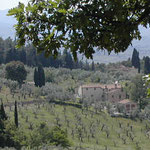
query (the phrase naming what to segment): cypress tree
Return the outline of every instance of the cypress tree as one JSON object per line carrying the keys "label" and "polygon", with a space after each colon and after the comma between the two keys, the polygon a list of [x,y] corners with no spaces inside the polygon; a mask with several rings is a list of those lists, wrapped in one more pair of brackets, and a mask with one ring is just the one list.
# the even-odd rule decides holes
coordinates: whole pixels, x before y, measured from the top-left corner
{"label": "cypress tree", "polygon": [[20,52],[19,50],[19,60],[25,64],[26,64],[26,52],[23,48]]}
{"label": "cypress tree", "polygon": [[63,67],[73,69],[73,62],[71,54],[66,50],[64,50],[63,55]]}
{"label": "cypress tree", "polygon": [[10,63],[8,62],[13,61],[13,52],[11,48],[10,50],[6,51],[5,62],[6,63]]}
{"label": "cypress tree", "polygon": [[17,128],[18,126],[18,115],[17,106],[17,102],[15,100],[15,109],[14,114],[15,124]]}
{"label": "cypress tree", "polygon": [[42,81],[41,79],[42,83],[41,81],[43,87],[45,84],[45,75],[43,67],[41,69],[41,73],[42,77],[41,75]]}
{"label": "cypress tree", "polygon": [[45,85],[45,75],[44,70],[41,64],[40,66],[39,64],[38,69],[38,77],[39,81],[38,86],[41,87]]}
{"label": "cypress tree", "polygon": [[79,64],[78,57],[76,61],[73,61],[74,65],[73,63],[74,69],[78,69],[79,68]]}
{"label": "cypress tree", "polygon": [[91,68],[92,71],[95,71],[95,66],[94,61],[92,61]]}
{"label": "cypress tree", "polygon": [[138,72],[139,74],[140,72],[141,67],[140,64],[140,59],[139,61]]}
{"label": "cypress tree", "polygon": [[7,119],[3,105],[2,101],[1,103],[0,112],[0,147],[4,147],[5,145],[5,140],[6,142],[4,134],[5,133],[4,129],[5,131],[4,120],[6,120]]}
{"label": "cypress tree", "polygon": [[39,78],[38,75],[39,77],[37,69],[35,67],[34,74],[34,80],[35,86],[39,86]]}
{"label": "cypress tree", "polygon": [[6,143],[6,137],[4,136],[5,130],[5,128],[3,120],[0,118],[0,147],[5,147],[6,145],[5,141]]}
{"label": "cypress tree", "polygon": [[7,118],[4,108],[3,103],[1,103],[0,116],[1,119],[3,120],[7,120]]}
{"label": "cypress tree", "polygon": [[79,64],[79,68],[82,69],[83,69],[83,63],[80,59]]}
{"label": "cypress tree", "polygon": [[135,48],[133,51],[131,62],[132,62],[132,66],[136,67],[134,66],[136,66],[137,58],[137,50]]}
{"label": "cypress tree", "polygon": [[85,70],[89,70],[90,66],[89,68],[89,64],[87,60],[86,61],[85,66]]}
{"label": "cypress tree", "polygon": [[73,60],[71,54],[68,52],[66,52],[65,58],[65,62],[66,66],[64,67],[71,69],[73,69],[74,65],[73,67]]}
{"label": "cypress tree", "polygon": [[150,72],[150,59],[147,55],[144,59],[144,74],[149,74]]}
{"label": "cypress tree", "polygon": [[132,55],[132,61],[131,59],[132,65],[133,66],[138,69],[139,74],[140,72],[140,62],[139,53],[135,48]]}
{"label": "cypress tree", "polygon": [[41,70],[42,66],[40,64],[38,67],[38,75],[39,81],[38,86],[41,87],[42,87],[42,73],[41,75],[42,71],[41,72],[42,68]]}

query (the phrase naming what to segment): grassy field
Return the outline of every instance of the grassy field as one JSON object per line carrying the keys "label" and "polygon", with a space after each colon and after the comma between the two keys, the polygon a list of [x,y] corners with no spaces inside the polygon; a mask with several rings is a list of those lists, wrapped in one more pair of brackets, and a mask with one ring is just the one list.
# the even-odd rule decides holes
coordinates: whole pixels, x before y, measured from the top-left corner
{"label": "grassy field", "polygon": [[[26,131],[27,134],[31,134],[34,130],[40,123],[45,122],[50,128],[57,125],[63,128],[67,132],[69,139],[72,143],[72,149],[103,150],[149,150],[150,144],[149,134],[150,126],[147,122],[142,122],[142,123],[138,120],[133,120],[122,118],[111,118],[107,113],[101,112],[97,114],[91,111],[84,110],[74,107],[68,106],[64,106],[53,104],[46,103],[44,104],[36,104],[20,106],[18,107],[19,117],[19,127]],[[12,108],[6,107],[6,111],[8,115],[11,119],[13,121],[14,110],[13,106]]]}

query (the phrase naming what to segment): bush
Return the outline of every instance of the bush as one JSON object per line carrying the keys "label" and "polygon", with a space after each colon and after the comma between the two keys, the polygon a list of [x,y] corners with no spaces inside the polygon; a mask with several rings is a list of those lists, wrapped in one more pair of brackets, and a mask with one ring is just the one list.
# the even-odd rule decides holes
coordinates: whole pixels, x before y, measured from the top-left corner
{"label": "bush", "polygon": [[18,83],[22,84],[23,82],[24,79],[25,81],[27,74],[27,72],[25,68],[23,63],[18,61],[13,61],[7,64],[5,69],[6,73],[6,78],[9,79],[16,81],[18,81]]}
{"label": "bush", "polygon": [[31,143],[30,143],[32,148],[35,147],[37,147],[43,145],[43,144],[52,145],[58,146],[59,145],[64,148],[70,147],[71,145],[71,144],[67,137],[67,133],[60,128],[56,126],[54,127],[50,130],[46,124],[45,123],[41,123],[40,125],[34,132],[31,136]]}

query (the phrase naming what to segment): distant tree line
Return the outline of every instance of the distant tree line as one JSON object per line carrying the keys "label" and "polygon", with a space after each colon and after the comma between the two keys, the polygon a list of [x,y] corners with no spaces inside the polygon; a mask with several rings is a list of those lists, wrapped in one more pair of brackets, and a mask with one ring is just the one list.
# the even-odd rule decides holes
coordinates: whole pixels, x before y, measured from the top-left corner
{"label": "distant tree line", "polygon": [[90,65],[87,61],[85,62],[81,60],[76,60],[75,62],[70,52],[66,50],[64,50],[62,54],[60,53],[59,53],[57,58],[50,56],[47,58],[46,59],[44,53],[37,54],[36,51],[36,50],[31,44],[25,45],[27,46],[20,48],[22,49],[16,49],[15,47],[16,43],[15,39],[14,41],[10,38],[8,38],[4,40],[1,37],[0,39],[0,64],[6,64],[12,61],[20,61],[27,65],[27,66],[31,66],[36,67],[40,64],[44,67],[53,67],[58,68],[60,67],[72,69],[76,69],[78,68],[88,70],[94,70],[94,62]]}
{"label": "distant tree line", "polygon": [[[54,56],[49,56],[47,59],[44,54],[44,53],[37,54],[36,49],[32,46],[34,45],[29,44],[19,49],[15,49],[16,41],[11,39],[11,38],[4,39],[0,38],[0,64],[6,64],[12,61],[20,61],[26,65],[29,66],[34,67],[38,67],[40,63],[43,67],[49,67],[60,68],[58,67],[73,69],[81,69],[95,71],[95,70],[99,70],[103,72],[107,71],[107,68],[105,64],[97,63],[96,65],[93,60],[90,64],[87,60],[85,61],[77,59],[77,61],[74,61],[73,57],[69,51],[65,50],[64,49],[63,53],[59,53],[57,58],[52,57]],[[134,48],[133,53],[131,59],[129,59],[126,61],[122,61],[121,64],[127,67],[131,67],[133,66],[138,69],[139,74],[141,72],[142,72],[146,74],[150,73],[150,60],[148,56],[144,57],[142,58],[144,59],[140,59],[139,54],[139,52],[135,49]]]}

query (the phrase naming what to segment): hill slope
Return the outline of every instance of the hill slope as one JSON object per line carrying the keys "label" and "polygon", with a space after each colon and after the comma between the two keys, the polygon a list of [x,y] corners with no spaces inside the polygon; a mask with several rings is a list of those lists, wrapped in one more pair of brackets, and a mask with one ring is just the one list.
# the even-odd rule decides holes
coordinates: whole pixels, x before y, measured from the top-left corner
{"label": "hill slope", "polygon": [[[118,118],[112,118],[107,114],[103,112],[96,113],[92,111],[83,110],[75,107],[68,106],[64,106],[52,104],[35,104],[37,105],[31,104],[33,105],[19,106],[19,118],[20,126],[21,130],[30,135],[34,130],[40,123],[45,122],[50,128],[58,125],[67,132],[69,140],[72,142],[72,149],[79,147],[89,150],[102,150],[106,149],[117,150],[140,150],[141,147],[144,150],[149,150],[150,144],[147,132],[150,126],[146,126],[146,122],[133,121],[128,119]],[[9,114],[10,118],[13,118],[13,111],[7,110],[8,115]],[[31,127],[32,124],[32,129]]]}

